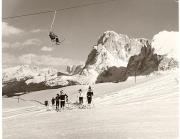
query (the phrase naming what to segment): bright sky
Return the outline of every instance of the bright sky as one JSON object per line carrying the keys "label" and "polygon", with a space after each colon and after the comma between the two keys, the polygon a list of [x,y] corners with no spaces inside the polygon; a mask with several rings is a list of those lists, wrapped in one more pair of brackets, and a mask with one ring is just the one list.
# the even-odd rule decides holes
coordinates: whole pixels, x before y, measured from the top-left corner
{"label": "bright sky", "polygon": [[[178,3],[173,0],[116,0],[116,1],[92,6],[68,10],[57,13],[55,22],[54,31],[59,35],[63,35],[66,40],[62,45],[52,47],[48,37],[48,33],[53,16],[53,13],[44,14],[13,19],[3,20],[3,67],[13,66],[21,64],[33,64],[41,66],[53,66],[57,67],[61,65],[72,64],[77,64],[81,61],[86,61],[87,56],[91,50],[93,45],[96,44],[98,37],[105,31],[112,30],[118,33],[125,34],[131,37],[140,37],[152,39],[154,35],[163,30],[174,31],[178,31]],[[2,16],[4,17],[24,14],[48,10],[58,9],[83,4],[95,2],[104,0],[3,0],[2,7]]]}

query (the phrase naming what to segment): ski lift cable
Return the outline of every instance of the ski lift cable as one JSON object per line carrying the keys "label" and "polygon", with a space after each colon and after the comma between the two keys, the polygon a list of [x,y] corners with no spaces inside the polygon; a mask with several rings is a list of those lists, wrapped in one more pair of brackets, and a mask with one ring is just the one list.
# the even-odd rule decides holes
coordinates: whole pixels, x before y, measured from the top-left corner
{"label": "ski lift cable", "polygon": [[55,19],[56,15],[56,9],[54,12],[54,16],[51,24],[50,31],[54,30],[53,29],[52,30]]}
{"label": "ski lift cable", "polygon": [[[58,9],[57,8],[56,13],[57,11],[61,11],[73,9],[77,8],[86,7],[94,5],[102,4],[110,2],[119,1],[117,0],[106,0],[98,2],[97,2],[85,4],[77,5],[69,7]],[[30,16],[42,14],[54,12],[54,10],[46,10],[48,11],[37,12],[26,14],[18,15],[14,16],[4,17],[1,19],[5,20],[17,18],[25,17],[26,16]]]}

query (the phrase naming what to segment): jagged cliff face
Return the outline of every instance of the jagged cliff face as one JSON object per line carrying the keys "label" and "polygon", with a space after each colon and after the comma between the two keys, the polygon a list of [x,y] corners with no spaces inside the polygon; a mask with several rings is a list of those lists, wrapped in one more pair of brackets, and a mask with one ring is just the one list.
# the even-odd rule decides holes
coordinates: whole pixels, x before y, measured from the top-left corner
{"label": "jagged cliff face", "polygon": [[130,76],[147,75],[153,72],[153,71],[157,71],[160,63],[162,61],[163,57],[154,53],[154,48],[152,48],[150,43],[148,41],[145,43],[147,44],[142,47],[140,52],[138,55],[134,55],[130,57],[127,67],[112,67],[101,73],[98,77],[96,82],[98,83],[101,82],[105,82],[120,81],[124,81]]}
{"label": "jagged cliff face", "polygon": [[126,73],[128,76],[141,75],[147,75],[153,72],[153,71],[157,71],[158,69],[158,67],[160,63],[163,58],[163,57],[154,53],[154,48],[152,48],[150,43],[147,40],[146,45],[144,45],[141,49],[141,50],[140,54],[132,56],[131,57],[129,60],[127,67]]}
{"label": "jagged cliff face", "polygon": [[131,39],[126,35],[118,34],[112,31],[106,31],[108,32],[104,32],[102,36],[98,39],[96,47],[95,45],[92,50],[88,56],[85,66],[82,72],[82,74],[86,75],[94,73],[94,74],[98,74],[102,72],[110,67],[116,66],[117,67],[123,66],[127,66],[129,58],[133,55],[139,54],[141,50],[141,49],[144,45],[146,43],[147,39]]}
{"label": "jagged cliff face", "polygon": [[82,71],[83,67],[83,65],[75,65],[71,66],[67,66],[67,69],[66,70],[68,74],[73,75],[78,74]]}
{"label": "jagged cliff face", "polygon": [[128,77],[126,73],[127,68],[125,67],[118,67],[112,66],[114,67],[111,67],[104,71],[100,74],[99,75],[97,78],[96,83],[111,82],[118,82],[127,80]]}

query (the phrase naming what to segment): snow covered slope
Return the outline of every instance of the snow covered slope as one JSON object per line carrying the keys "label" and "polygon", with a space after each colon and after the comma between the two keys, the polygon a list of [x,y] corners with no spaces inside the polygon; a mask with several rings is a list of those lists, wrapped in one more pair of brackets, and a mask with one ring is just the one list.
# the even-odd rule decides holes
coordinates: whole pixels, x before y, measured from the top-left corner
{"label": "snow covered slope", "polygon": [[[46,111],[45,108],[32,101],[21,101],[18,103],[16,99],[10,98],[3,98],[3,139],[22,139],[26,138],[47,139],[51,138],[56,139],[62,138],[63,139],[72,139],[76,138],[81,139],[110,139],[108,138],[118,139],[174,139],[178,138],[178,81],[178,74],[176,70],[156,74],[152,74],[146,77],[142,76],[138,77],[136,85],[134,82],[134,78],[130,78],[125,82],[117,83],[115,84],[111,83],[97,84],[93,86],[94,94],[94,107],[91,109],[79,109],[75,107],[71,110],[66,109],[62,112]],[[49,100],[59,92],[59,89],[55,90],[46,90],[23,95],[22,98],[28,100],[34,100],[43,101],[47,99]],[[83,92],[87,91],[88,86],[79,85],[77,86],[73,86],[62,88],[69,96],[69,100],[73,102],[77,101],[77,92],[79,88],[83,88]]]}

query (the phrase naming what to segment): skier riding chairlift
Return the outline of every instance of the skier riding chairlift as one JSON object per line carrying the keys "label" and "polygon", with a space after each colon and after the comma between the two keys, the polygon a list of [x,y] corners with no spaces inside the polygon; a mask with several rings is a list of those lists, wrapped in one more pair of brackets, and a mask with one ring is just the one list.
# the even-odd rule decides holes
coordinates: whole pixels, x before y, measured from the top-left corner
{"label": "skier riding chairlift", "polygon": [[52,42],[56,42],[56,45],[61,45],[59,44],[63,41],[60,42],[58,37],[53,31],[53,25],[55,20],[56,14],[56,10],[55,10],[53,19],[51,25],[50,29],[49,36]]}
{"label": "skier riding chairlift", "polygon": [[52,42],[56,42],[56,45],[59,45],[60,43],[58,36],[51,31],[50,30],[49,36]]}

